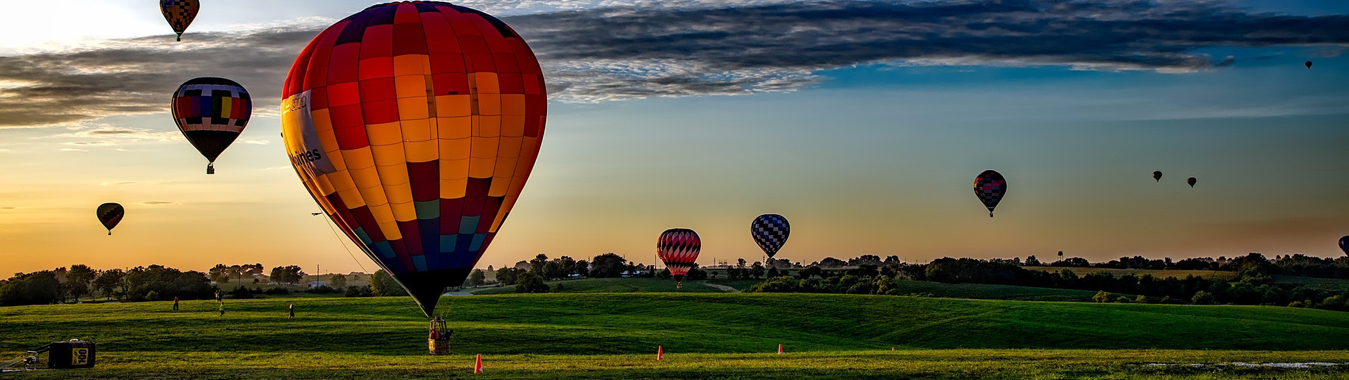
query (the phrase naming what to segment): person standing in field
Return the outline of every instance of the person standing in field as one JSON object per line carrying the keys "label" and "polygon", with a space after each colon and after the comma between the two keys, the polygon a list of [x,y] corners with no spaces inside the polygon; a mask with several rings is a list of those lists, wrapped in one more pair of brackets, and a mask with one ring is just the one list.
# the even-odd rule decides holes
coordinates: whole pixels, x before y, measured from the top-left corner
{"label": "person standing in field", "polygon": [[223,301],[218,304],[219,311],[219,315],[222,316],[224,315],[223,305]]}
{"label": "person standing in field", "polygon": [[291,305],[290,303],[288,308],[289,312],[289,318],[292,319],[293,319],[295,315],[293,302]]}
{"label": "person standing in field", "polygon": [[173,311],[178,311],[179,309],[179,298],[175,296],[173,302]]}

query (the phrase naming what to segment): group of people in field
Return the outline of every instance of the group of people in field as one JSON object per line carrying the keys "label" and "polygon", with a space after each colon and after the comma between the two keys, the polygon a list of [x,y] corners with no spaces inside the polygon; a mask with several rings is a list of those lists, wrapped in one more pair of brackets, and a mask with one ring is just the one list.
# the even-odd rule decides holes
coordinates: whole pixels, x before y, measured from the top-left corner
{"label": "group of people in field", "polygon": [[[223,294],[218,289],[215,293],[215,298],[218,304],[219,315],[223,316],[225,312],[223,308]],[[288,310],[289,318],[292,319],[295,317],[295,311],[294,304],[292,303],[288,305]],[[179,298],[175,296],[173,300],[172,309],[174,311],[179,311]]]}

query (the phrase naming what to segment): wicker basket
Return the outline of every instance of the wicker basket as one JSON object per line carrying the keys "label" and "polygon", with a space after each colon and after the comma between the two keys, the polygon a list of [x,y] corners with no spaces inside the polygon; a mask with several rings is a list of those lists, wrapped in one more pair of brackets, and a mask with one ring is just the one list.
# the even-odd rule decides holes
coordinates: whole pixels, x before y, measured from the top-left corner
{"label": "wicker basket", "polygon": [[450,347],[449,340],[428,339],[429,353],[433,355],[446,355],[450,354]]}

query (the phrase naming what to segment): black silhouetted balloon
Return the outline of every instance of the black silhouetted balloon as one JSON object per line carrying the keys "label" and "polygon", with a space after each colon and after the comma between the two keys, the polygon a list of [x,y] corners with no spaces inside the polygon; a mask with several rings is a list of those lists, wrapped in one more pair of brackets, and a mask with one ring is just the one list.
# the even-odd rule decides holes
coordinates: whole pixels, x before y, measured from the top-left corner
{"label": "black silhouetted balloon", "polygon": [[1153,178],[1157,181],[1159,182],[1163,175],[1163,173],[1159,171],[1154,171],[1152,174]]}
{"label": "black silhouetted balloon", "polygon": [[108,235],[111,235],[111,230],[118,225],[124,216],[124,207],[117,203],[104,203],[97,207],[96,212],[96,216],[101,223],[108,231]]}
{"label": "black silhouetted balloon", "polygon": [[1007,189],[1007,183],[1004,177],[999,173],[993,170],[986,170],[977,176],[974,182],[973,187],[977,197],[986,207],[989,211],[990,217],[992,217],[994,209],[1005,194]]}
{"label": "black silhouetted balloon", "polygon": [[1193,188],[1197,181],[1195,177],[1191,177],[1187,179],[1187,183]]}
{"label": "black silhouetted balloon", "polygon": [[1307,61],[1306,60],[1305,65],[1309,70],[1311,68],[1313,64],[1312,61]]}

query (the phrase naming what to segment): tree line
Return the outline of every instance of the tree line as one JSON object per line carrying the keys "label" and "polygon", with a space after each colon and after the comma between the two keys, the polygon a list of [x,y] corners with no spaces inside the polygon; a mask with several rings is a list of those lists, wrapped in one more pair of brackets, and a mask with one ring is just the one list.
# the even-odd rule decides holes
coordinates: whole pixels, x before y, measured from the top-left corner
{"label": "tree line", "polygon": [[[514,266],[495,269],[489,266],[487,271],[495,271],[495,283],[502,285],[514,285],[517,293],[545,293],[562,289],[564,285],[560,284],[550,289],[544,282],[572,278],[615,278],[620,277],[669,278],[671,273],[666,269],[656,270],[655,266],[629,262],[621,256],[613,253],[605,253],[593,257],[591,261],[573,259],[567,256],[551,259],[544,254],[538,254],[533,260],[523,261]],[[482,286],[489,283],[483,270],[475,268],[466,281],[464,286]],[[707,278],[707,273],[694,267],[685,277],[690,280],[701,280]]]}
{"label": "tree line", "polygon": [[[1053,272],[1025,269],[1018,260],[954,258],[937,259],[927,264],[892,263],[879,266],[868,264],[846,271],[822,271],[816,265],[801,270],[796,277],[780,275],[750,287],[750,292],[803,292],[899,295],[895,281],[913,280],[952,283],[980,283],[1098,291],[1097,302],[1146,301],[1169,303],[1268,305],[1346,310],[1349,290],[1323,289],[1294,284],[1275,284],[1271,275],[1288,272],[1288,266],[1279,266],[1280,262],[1297,262],[1300,255],[1270,261],[1258,252],[1245,256],[1221,260],[1221,268],[1233,268],[1236,275],[1232,280],[1206,278],[1188,275],[1184,278],[1126,274],[1118,277],[1109,273],[1091,273],[1081,276],[1068,269]],[[1349,259],[1342,258],[1330,261],[1342,266],[1349,266]],[[1111,296],[1111,292],[1143,297]],[[1301,262],[1318,262],[1302,258]]]}
{"label": "tree line", "polygon": [[[249,298],[258,294],[289,294],[288,290],[281,288],[262,289],[261,285],[250,289],[243,285],[246,278],[251,284],[259,284],[258,277],[263,271],[262,264],[223,265],[219,263],[206,272],[185,271],[160,265],[153,265],[128,269],[115,269],[97,270],[81,264],[30,273],[17,273],[12,277],[0,281],[0,306],[43,304],[78,302],[82,299],[133,302],[141,301],[211,299],[220,288],[215,284],[225,284],[232,281],[240,286],[228,293],[235,298]],[[346,289],[345,275],[331,275],[330,286],[307,290],[314,293],[346,291],[354,296],[368,295],[395,294],[402,289],[390,277],[373,289]],[[270,274],[271,281],[280,284],[299,284],[305,275],[298,265],[272,267]]]}

